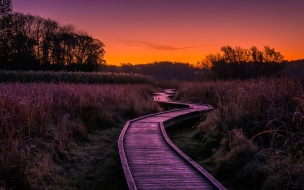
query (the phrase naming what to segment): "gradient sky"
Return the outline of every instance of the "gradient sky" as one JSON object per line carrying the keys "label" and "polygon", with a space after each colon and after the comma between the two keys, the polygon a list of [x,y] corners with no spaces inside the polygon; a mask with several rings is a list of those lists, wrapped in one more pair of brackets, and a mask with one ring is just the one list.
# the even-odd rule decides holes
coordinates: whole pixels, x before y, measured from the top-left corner
{"label": "gradient sky", "polygon": [[106,52],[105,58],[108,64],[133,63],[131,64],[147,63],[155,61],[178,61],[192,63],[202,60],[207,54],[219,52],[222,46],[227,45],[248,48],[255,45],[260,49],[267,45],[282,53],[287,60],[304,59],[304,0],[13,0],[13,11],[38,15],[58,21],[62,24],[73,24],[79,29],[87,32],[104,43]]}

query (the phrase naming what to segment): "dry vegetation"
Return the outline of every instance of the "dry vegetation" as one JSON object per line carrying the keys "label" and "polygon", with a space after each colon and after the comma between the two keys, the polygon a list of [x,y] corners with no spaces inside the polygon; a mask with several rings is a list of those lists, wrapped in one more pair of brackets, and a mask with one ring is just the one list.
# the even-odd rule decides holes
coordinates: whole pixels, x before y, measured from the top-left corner
{"label": "dry vegetation", "polygon": [[[127,188],[117,149],[117,140],[124,123],[128,119],[159,111],[158,105],[153,101],[152,96],[157,89],[149,85],[69,84],[56,81],[57,84],[51,83],[34,83],[24,84],[16,82],[0,84],[0,188],[9,189],[98,189],[102,187],[106,189],[118,189]],[[156,86],[167,87],[180,87],[175,99],[200,103],[208,103],[214,106],[215,110],[207,114],[205,120],[192,130],[183,130],[174,141],[184,151],[205,168],[230,189],[279,189],[304,188],[304,160],[303,156],[304,146],[304,118],[303,79],[273,79],[259,79],[243,81],[236,80],[226,81],[214,81],[198,83],[182,83],[175,81],[156,82]],[[77,73],[71,77],[78,77],[85,73]],[[85,75],[89,77],[94,75]]]}
{"label": "dry vegetation", "polygon": [[118,136],[125,120],[159,111],[158,106],[150,96],[157,90],[149,85],[119,85],[67,84],[61,83],[57,84],[35,83],[26,84],[16,83],[0,83],[0,188],[11,189],[95,189],[102,187],[114,189],[125,185],[124,177],[120,167],[117,145]]}
{"label": "dry vegetation", "polygon": [[[208,114],[204,122],[199,125],[194,133],[189,133],[174,142],[181,145],[182,149],[191,154],[193,158],[207,169],[228,188],[233,189],[300,189],[304,188],[304,159],[303,155],[304,147],[304,79],[275,79],[261,79],[242,81],[235,80],[227,81],[214,81],[198,83],[183,83],[177,94],[177,99],[185,101],[208,103],[214,106],[215,110]],[[189,146],[196,146],[196,155],[193,151]]]}
{"label": "dry vegetation", "polygon": [[0,70],[0,82],[21,82],[25,83],[36,82],[41,82],[64,83],[78,83],[101,84],[105,84],[103,83],[112,84],[150,84],[153,82],[151,78],[147,76],[139,74],[125,73],[101,72],[70,72],[62,71],[58,72],[50,71],[12,71]]}

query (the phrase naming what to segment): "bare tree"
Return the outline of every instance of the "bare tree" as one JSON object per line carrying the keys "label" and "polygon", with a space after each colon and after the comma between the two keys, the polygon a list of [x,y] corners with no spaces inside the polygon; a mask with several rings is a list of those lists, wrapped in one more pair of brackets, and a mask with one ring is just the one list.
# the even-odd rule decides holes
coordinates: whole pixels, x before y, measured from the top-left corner
{"label": "bare tree", "polygon": [[5,60],[7,60],[9,56],[9,41],[11,32],[10,32],[12,21],[11,17],[12,9],[12,4],[11,0],[0,0],[0,64],[4,64]]}
{"label": "bare tree", "polygon": [[0,18],[1,18],[6,15],[9,14],[11,14],[12,10],[12,1],[10,0],[0,0]]}
{"label": "bare tree", "polygon": [[47,19],[36,16],[16,12],[12,14],[10,1],[6,1],[0,0],[1,5],[0,44],[0,69],[29,70],[73,70],[96,71],[102,69],[106,62],[103,58],[105,53],[104,48],[104,44],[99,40],[92,37],[85,32],[77,31],[73,25],[66,25],[62,26],[57,22],[51,19]]}
{"label": "bare tree", "polygon": [[283,57],[280,52],[276,52],[274,48],[270,48],[269,46],[264,46],[264,51],[260,51],[254,46],[249,49],[246,49],[239,47],[232,48],[231,46],[224,46],[220,49],[224,54],[213,54],[207,55],[205,59],[199,63],[205,68],[210,68],[210,69],[215,77],[224,79],[235,78],[243,79],[264,76],[269,76],[275,74],[284,69],[285,65],[284,55]]}

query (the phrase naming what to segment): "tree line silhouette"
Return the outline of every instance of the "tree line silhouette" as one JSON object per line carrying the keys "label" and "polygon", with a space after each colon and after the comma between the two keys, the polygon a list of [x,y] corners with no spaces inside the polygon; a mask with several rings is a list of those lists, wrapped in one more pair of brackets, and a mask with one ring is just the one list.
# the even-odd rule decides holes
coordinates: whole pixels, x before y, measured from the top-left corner
{"label": "tree line silhouette", "polygon": [[279,52],[275,51],[275,49],[265,45],[263,51],[258,50],[258,48],[254,46],[249,49],[245,49],[238,46],[234,48],[230,46],[223,46],[220,50],[224,53],[211,54],[207,55],[205,59],[197,64],[204,70],[205,78],[227,79],[231,79],[235,78],[240,79],[245,79],[271,76],[283,71],[287,64],[287,61],[284,60],[284,56]]}
{"label": "tree line silhouette", "polygon": [[57,71],[61,70],[74,71],[99,71],[107,64],[103,58],[105,53],[104,44],[99,40],[94,38],[85,32],[77,30],[73,25],[61,25],[57,22],[51,19],[46,19],[39,16],[14,12],[12,12],[12,5],[11,0],[0,0],[0,69],[13,70],[53,70]]}

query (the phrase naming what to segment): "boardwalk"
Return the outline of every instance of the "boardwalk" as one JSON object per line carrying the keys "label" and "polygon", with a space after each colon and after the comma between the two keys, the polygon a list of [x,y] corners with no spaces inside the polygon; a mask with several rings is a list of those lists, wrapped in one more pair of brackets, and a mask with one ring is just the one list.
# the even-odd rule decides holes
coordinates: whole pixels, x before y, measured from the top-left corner
{"label": "boardwalk", "polygon": [[177,104],[189,107],[187,108],[150,115],[135,119],[127,122],[121,133],[118,143],[120,156],[123,167],[129,188],[130,189],[225,189],[220,183],[215,180],[212,176],[177,148],[169,139],[165,131],[165,127],[191,118],[199,116],[199,111],[203,111],[213,109],[208,105],[202,105],[172,102],[168,97],[170,94],[174,94],[174,90],[167,90],[163,93],[156,93],[153,100],[163,103],[172,104]]}

